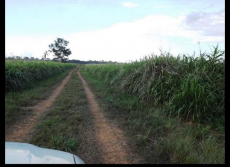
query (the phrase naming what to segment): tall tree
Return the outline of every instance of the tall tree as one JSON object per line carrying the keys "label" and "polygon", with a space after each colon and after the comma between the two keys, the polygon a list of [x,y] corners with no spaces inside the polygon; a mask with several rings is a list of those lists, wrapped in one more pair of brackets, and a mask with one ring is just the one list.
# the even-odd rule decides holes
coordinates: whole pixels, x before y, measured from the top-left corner
{"label": "tall tree", "polygon": [[61,38],[57,38],[57,40],[53,41],[55,42],[49,45],[50,51],[54,53],[54,56],[56,56],[56,58],[62,62],[66,62],[68,59],[68,57],[71,53],[70,49],[67,49],[66,46],[67,46],[69,42]]}
{"label": "tall tree", "polygon": [[42,60],[46,60],[48,53],[48,51],[45,51],[43,56],[42,57],[41,61]]}

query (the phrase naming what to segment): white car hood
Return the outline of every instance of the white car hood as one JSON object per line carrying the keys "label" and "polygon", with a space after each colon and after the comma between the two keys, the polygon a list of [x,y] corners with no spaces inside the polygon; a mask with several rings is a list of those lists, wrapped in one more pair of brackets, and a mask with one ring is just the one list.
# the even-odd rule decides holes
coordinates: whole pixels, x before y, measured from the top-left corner
{"label": "white car hood", "polygon": [[78,156],[62,151],[38,147],[34,145],[25,143],[11,142],[5,142],[5,163],[8,164],[84,164],[84,163]]}

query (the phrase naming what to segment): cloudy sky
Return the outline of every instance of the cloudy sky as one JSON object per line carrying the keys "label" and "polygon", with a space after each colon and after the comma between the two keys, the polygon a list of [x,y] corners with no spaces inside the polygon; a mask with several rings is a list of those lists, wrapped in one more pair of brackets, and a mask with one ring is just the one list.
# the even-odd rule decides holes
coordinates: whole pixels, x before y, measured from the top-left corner
{"label": "cloudy sky", "polygon": [[[41,58],[44,52],[49,49],[48,45],[54,42],[57,37],[63,38],[70,42],[68,46],[72,52],[68,59],[87,60],[99,60],[125,62],[134,61],[151,54],[159,54],[161,49],[163,51],[168,51],[174,55],[183,54],[188,54],[199,53],[199,42],[202,51],[210,52],[210,48],[218,44],[221,49],[225,49],[225,0],[123,0],[5,0],[5,56],[15,55],[24,57],[25,56]],[[50,57],[52,60],[52,53]]]}

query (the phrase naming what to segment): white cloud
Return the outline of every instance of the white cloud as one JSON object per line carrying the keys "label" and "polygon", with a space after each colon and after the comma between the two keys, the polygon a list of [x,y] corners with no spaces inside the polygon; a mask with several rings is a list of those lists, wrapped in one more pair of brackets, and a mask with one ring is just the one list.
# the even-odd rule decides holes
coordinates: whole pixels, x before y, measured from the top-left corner
{"label": "white cloud", "polygon": [[45,51],[49,49],[48,45],[54,42],[54,40],[58,37],[54,36],[32,36],[18,36],[16,37],[6,37],[5,42],[6,43],[5,47],[5,51],[7,55],[13,54],[14,55],[19,55],[23,57],[26,56],[30,57],[31,56],[39,58],[41,58],[41,57]]}
{"label": "white cloud", "polygon": [[126,7],[131,7],[131,8],[139,6],[136,4],[134,4],[130,2],[123,2],[123,6]]}
{"label": "white cloud", "polygon": [[[133,22],[128,22],[118,23],[108,28],[96,31],[84,32],[63,36],[63,38],[69,41],[69,47],[73,54],[69,56],[70,59],[87,60],[123,61],[136,60],[151,53],[159,54],[159,49],[167,51],[171,51],[172,54],[178,54],[185,50],[183,47],[183,39],[189,39],[196,43],[199,41],[203,43],[206,42],[224,42],[224,34],[219,34],[205,33],[204,25],[200,28],[196,28],[196,24],[190,24],[188,21],[189,16],[184,16],[174,17],[162,15],[151,15]],[[48,45],[53,42],[56,36],[51,36],[47,37],[12,37],[10,38],[6,37],[6,53],[14,52],[20,54],[27,52],[32,52],[34,57],[40,56],[48,49]],[[223,29],[222,24],[218,24],[223,21],[219,18],[217,19],[209,19],[209,25],[213,24],[212,28],[215,28],[215,25],[218,25],[217,28]],[[168,37],[182,37],[181,44],[177,44],[169,42]],[[211,29],[207,30],[211,32]]]}
{"label": "white cloud", "polygon": [[184,24],[185,28],[189,30],[200,31],[201,35],[205,37],[203,38],[208,38],[212,37],[213,39],[216,35],[217,39],[219,37],[223,37],[225,34],[225,12],[226,11],[222,10],[221,11],[213,13],[198,12],[194,12],[186,16],[183,22],[182,23]]}
{"label": "white cloud", "polygon": [[152,6],[155,8],[169,8],[173,6],[170,5],[166,5],[168,6]]}

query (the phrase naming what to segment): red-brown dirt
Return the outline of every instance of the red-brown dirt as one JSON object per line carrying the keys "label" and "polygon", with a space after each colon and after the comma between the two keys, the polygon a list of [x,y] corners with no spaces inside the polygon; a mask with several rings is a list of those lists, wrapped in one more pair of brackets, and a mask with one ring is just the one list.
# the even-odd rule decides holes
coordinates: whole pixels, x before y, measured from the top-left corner
{"label": "red-brown dirt", "polygon": [[138,158],[131,160],[128,158],[131,154],[133,157],[132,149],[128,148],[127,141],[124,136],[122,131],[114,125],[109,124],[107,119],[104,117],[102,112],[101,112],[97,102],[95,101],[94,96],[88,87],[86,82],[82,76],[81,75],[79,71],[77,72],[79,77],[82,82],[84,90],[85,90],[86,96],[90,105],[90,108],[94,116],[95,120],[94,125],[95,123],[96,129],[96,137],[102,149],[102,155],[103,163],[116,164],[121,164],[138,163]]}

